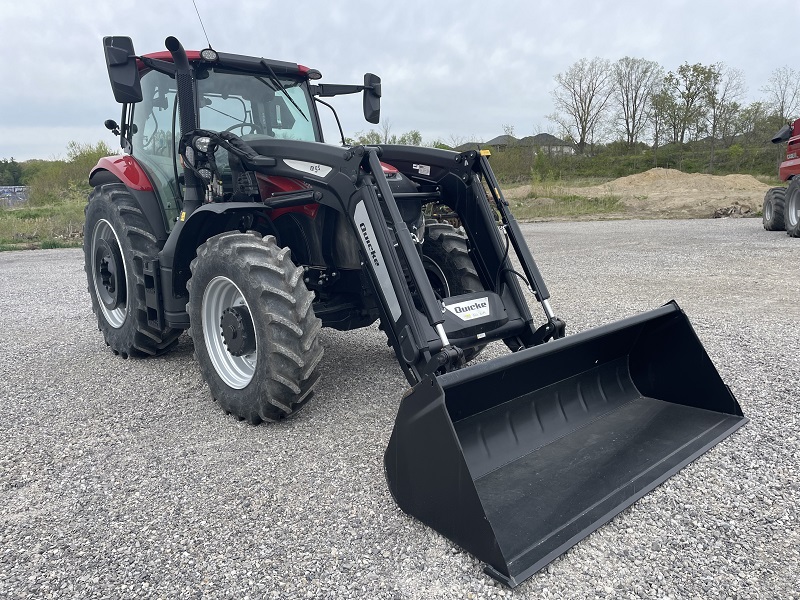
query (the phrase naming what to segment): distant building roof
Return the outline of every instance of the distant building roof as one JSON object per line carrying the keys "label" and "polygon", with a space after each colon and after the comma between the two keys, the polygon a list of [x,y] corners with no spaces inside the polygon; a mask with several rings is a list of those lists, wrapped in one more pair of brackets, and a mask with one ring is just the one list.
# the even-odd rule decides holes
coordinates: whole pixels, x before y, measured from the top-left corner
{"label": "distant building roof", "polygon": [[463,152],[471,150],[480,150],[481,148],[486,146],[486,144],[482,144],[478,142],[467,142],[456,147],[454,150],[459,152]]}
{"label": "distant building roof", "polygon": [[509,146],[526,147],[572,147],[572,144],[561,139],[549,133],[541,133],[533,136],[528,136],[518,139],[513,136],[504,134],[493,138],[485,142],[468,142],[457,146],[454,150],[461,152],[472,150],[478,150],[489,147],[505,147]]}
{"label": "distant building roof", "polygon": [[516,138],[510,135],[500,135],[486,142],[484,142],[483,146],[503,146],[514,145],[519,141]]}
{"label": "distant building roof", "polygon": [[572,146],[569,143],[551,134],[547,133],[541,133],[531,137],[532,145],[541,146]]}

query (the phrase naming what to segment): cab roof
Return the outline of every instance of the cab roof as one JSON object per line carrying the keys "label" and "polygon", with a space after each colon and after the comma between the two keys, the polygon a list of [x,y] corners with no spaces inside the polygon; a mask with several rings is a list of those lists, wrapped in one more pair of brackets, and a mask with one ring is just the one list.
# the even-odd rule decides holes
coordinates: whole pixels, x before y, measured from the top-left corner
{"label": "cab roof", "polygon": [[[222,67],[249,72],[270,74],[270,69],[277,75],[301,76],[307,78],[310,68],[299,64],[268,59],[218,52],[218,60],[213,62],[205,62],[210,65],[218,65]],[[167,50],[142,55],[146,58],[168,62],[173,62],[171,53]],[[197,62],[201,61],[200,51],[194,50],[186,50],[187,59],[191,62]],[[147,68],[139,60],[138,64],[140,70]]]}

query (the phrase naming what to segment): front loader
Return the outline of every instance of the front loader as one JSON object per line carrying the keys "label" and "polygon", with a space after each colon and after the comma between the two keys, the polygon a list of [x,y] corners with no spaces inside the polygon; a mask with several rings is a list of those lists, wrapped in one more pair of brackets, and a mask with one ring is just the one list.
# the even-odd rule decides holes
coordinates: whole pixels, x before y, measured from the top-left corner
{"label": "front loader", "polygon": [[[166,39],[167,51],[138,57],[128,37],[106,37],[104,47],[112,89],[122,108],[122,122],[105,122],[120,138],[124,155],[102,159],[89,176],[94,189],[87,204],[84,246],[89,290],[98,325],[112,351],[125,357],[155,355],[168,351],[184,329],[191,335],[199,368],[214,398],[225,411],[254,424],[291,417],[311,399],[324,353],[318,335],[322,325],[346,331],[379,322],[411,387],[403,395],[384,459],[389,490],[401,508],[486,562],[489,575],[514,587],[746,422],[738,403],[719,376],[683,311],[673,302],[644,314],[569,337],[550,304],[548,290],[484,154],[394,145],[354,146],[324,144],[317,107],[323,97],[363,92],[365,119],[378,123],[381,81],[368,73],[362,85],[321,84],[319,72],[297,64],[205,50],[187,53],[175,38]],[[509,354],[470,365],[486,344],[502,340]],[[458,218],[461,229],[424,218],[429,205]],[[531,289],[540,310],[535,318],[522,290]]]}

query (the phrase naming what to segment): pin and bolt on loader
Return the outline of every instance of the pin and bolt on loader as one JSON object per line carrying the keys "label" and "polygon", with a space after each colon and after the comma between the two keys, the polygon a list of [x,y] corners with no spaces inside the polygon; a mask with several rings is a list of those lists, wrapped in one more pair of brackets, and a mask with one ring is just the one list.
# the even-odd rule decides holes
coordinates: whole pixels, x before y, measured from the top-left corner
{"label": "pin and bolt on loader", "polygon": [[[89,177],[94,188],[86,208],[84,247],[89,292],[100,330],[114,353],[127,357],[168,352],[184,329],[191,335],[199,368],[214,398],[224,410],[252,423],[279,421],[297,412],[313,396],[323,352],[318,335],[322,325],[346,331],[379,322],[411,387],[401,400],[384,460],[389,490],[402,509],[486,562],[489,575],[514,587],[746,422],[738,403],[719,376],[684,313],[674,304],[569,337],[549,302],[550,294],[485,155],[396,145],[342,147],[325,144],[317,110],[323,97],[362,92],[366,120],[379,122],[381,78],[366,73],[363,85],[322,84],[319,71],[292,63],[205,50],[187,53],[175,38],[166,39],[167,52],[138,56],[129,37],[106,37],[103,44],[112,90],[122,108],[121,123],[105,122],[120,139],[123,155],[101,159]],[[468,366],[486,344],[502,339],[510,354]],[[427,205],[442,206],[462,227],[425,219]],[[527,286],[540,306],[541,317],[534,318],[522,292]]]}

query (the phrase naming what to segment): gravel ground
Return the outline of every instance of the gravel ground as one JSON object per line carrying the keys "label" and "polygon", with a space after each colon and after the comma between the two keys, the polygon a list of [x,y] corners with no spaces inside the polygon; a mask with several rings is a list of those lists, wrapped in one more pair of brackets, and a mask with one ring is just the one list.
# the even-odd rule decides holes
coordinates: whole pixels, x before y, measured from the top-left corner
{"label": "gravel ground", "polygon": [[635,221],[527,224],[522,226],[551,290],[553,306],[572,333],[659,306],[674,297],[684,308],[723,377],[738,398],[750,423],[513,591],[492,583],[475,559],[403,513],[394,505],[383,479],[382,457],[406,381],[377,328],[347,333],[324,330],[323,380],[311,405],[286,424],[253,427],[223,414],[209,397],[192,357],[191,340],[182,335],[178,348],[163,358],[126,361],[108,352],[91,313],[79,249],[0,253],[0,597],[7,598],[627,598],[800,598],[800,434],[798,428],[800,241],[762,230],[760,220]]}

